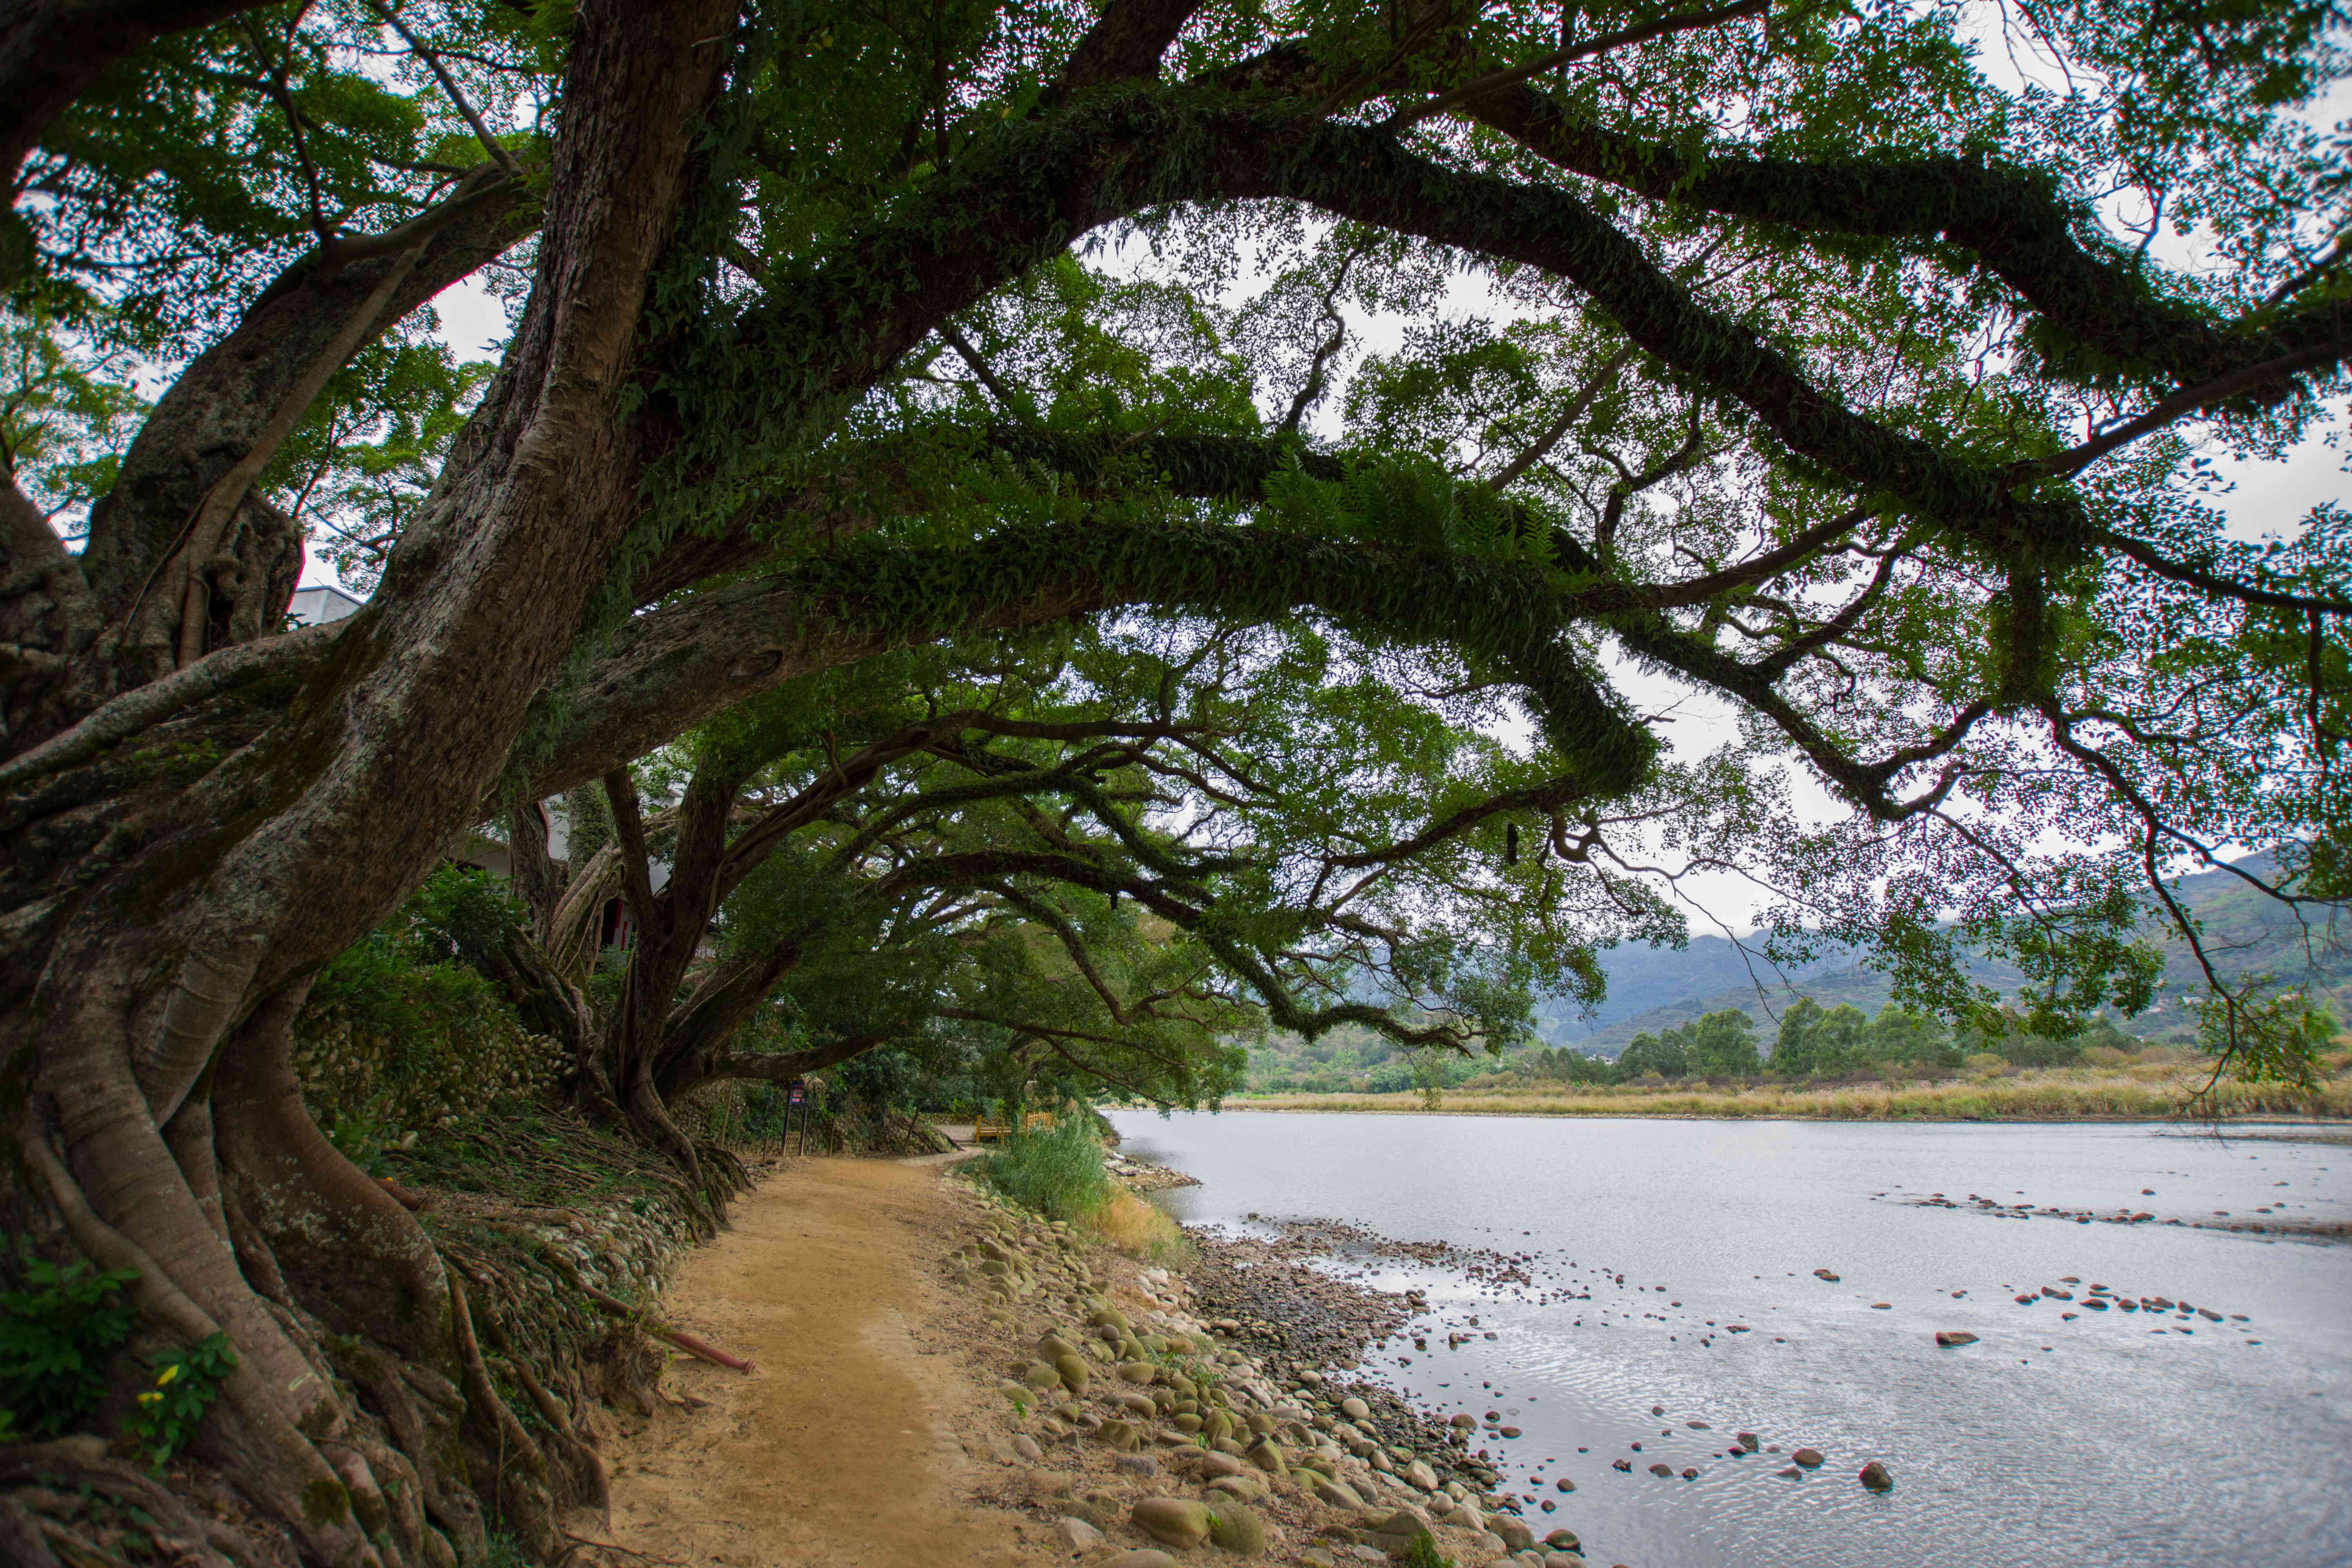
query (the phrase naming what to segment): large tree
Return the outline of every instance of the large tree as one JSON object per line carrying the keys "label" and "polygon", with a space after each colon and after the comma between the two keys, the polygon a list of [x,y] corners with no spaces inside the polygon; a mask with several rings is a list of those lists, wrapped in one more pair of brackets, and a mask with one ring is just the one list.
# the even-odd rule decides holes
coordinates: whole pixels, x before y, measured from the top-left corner
{"label": "large tree", "polygon": [[[541,1028],[571,1045],[577,1095],[697,1166],[667,1108],[713,1079],[791,1079],[948,1020],[993,1031],[1114,1093],[1191,1105],[1229,1088],[1229,1037],[1270,1021],[1301,1034],[1357,1023],[1418,1048],[1499,1050],[1528,1033],[1534,995],[1599,992],[1587,954],[1596,941],[1677,934],[1668,906],[1630,874],[1563,880],[1538,836],[1517,856],[1517,829],[1585,794],[1543,746],[1519,757],[1479,728],[1507,717],[1495,692],[1432,704],[1423,693],[1469,684],[1462,663],[1435,649],[1376,662],[1367,647],[1299,628],[1243,627],[1184,618],[918,648],[783,685],[549,809],[521,805],[509,816],[519,915],[468,936],[467,950]],[[1619,810],[1657,821],[1705,812],[1703,781],[1670,769]],[[631,912],[628,945],[599,951],[610,909]]]}
{"label": "large tree", "polygon": [[[322,1374],[317,1342],[363,1340],[473,1390],[475,1430],[499,1434],[459,1294],[412,1217],[334,1153],[303,1115],[287,1054],[307,974],[380,920],[469,824],[607,775],[688,728],[786,680],[928,638],[1138,605],[1344,626],[1374,647],[1450,644],[1477,686],[1522,689],[1569,791],[1519,811],[1563,888],[1644,854],[1616,814],[1666,765],[1622,677],[1705,693],[1738,715],[1744,740],[1703,764],[1721,811],[1668,835],[1666,869],[1726,860],[1782,889],[1787,940],[1821,929],[1880,952],[1910,999],[1977,1009],[1953,956],[1975,942],[2024,963],[2033,1026],[2149,997],[2147,900],[2233,845],[2275,852],[2265,892],[2305,909],[2346,894],[2347,531],[2333,510],[2260,542],[2227,531],[2210,494],[2217,457],[2275,458],[2325,416],[2351,348],[2341,148],[2297,115],[2343,74],[2336,8],[2058,0],[2011,7],[1530,5],[266,5],[17,0],[0,14],[0,107],[15,198],[4,246],[25,389],[12,387],[0,533],[0,994],[19,1210],[120,1268],[160,1333],[230,1336],[242,1356],[204,1442],[307,1556],[346,1563],[440,1561],[479,1542],[461,1478],[386,1385]],[[334,627],[280,631],[300,534],[316,521],[383,570],[368,608]],[[481,273],[514,307],[496,374],[478,386],[416,335],[427,300]],[[2229,1060],[2292,1070],[2303,1013],[2215,968],[2210,1018]],[[1717,833],[1782,811],[1780,758],[1818,776],[1850,814],[1822,832]],[[1125,238],[1136,277],[1090,277],[1068,253],[1095,236]],[[1484,280],[1503,326],[1438,308],[1463,273]],[[1393,353],[1350,338],[1367,310],[1411,319]],[[254,1290],[264,1259],[301,1310]],[[1239,264],[1272,280],[1236,306]],[[137,368],[170,380],[140,409]]]}

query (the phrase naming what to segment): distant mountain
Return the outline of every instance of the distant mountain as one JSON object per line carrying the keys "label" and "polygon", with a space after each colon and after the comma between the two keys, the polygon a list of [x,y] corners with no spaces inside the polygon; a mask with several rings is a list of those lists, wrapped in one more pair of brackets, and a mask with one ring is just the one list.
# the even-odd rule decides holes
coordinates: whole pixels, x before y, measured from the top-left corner
{"label": "distant mountain", "polygon": [[[1603,1037],[1621,1038],[1613,1026],[1671,1011],[1701,998],[1740,993],[1753,994],[1758,986],[1823,975],[1852,964],[1851,954],[1839,953],[1801,969],[1778,973],[1757,953],[1744,952],[1728,939],[1709,935],[1692,938],[1686,948],[1675,949],[1645,944],[1619,946],[1599,954],[1600,965],[1608,982],[1605,1001],[1588,1017],[1569,999],[1550,998],[1538,1005],[1538,1033],[1553,1044],[1579,1043]],[[1622,1039],[1629,1039],[1639,1028],[1622,1031]]]}
{"label": "distant mountain", "polygon": [[[1646,945],[1612,949],[1600,956],[1609,984],[1607,1000],[1589,1019],[1565,1000],[1538,1005],[1538,1031],[1547,1041],[1612,1058],[1638,1033],[1671,1028],[1710,1011],[1738,1007],[1753,1014],[1768,1036],[1780,1012],[1802,994],[1829,1008],[1844,1002],[1873,1015],[1892,997],[1889,979],[1843,953],[1805,969],[1775,973],[1759,957],[1749,959],[1726,938],[1706,935],[1678,950]],[[2343,910],[2305,910],[2310,931],[2298,924],[2294,913],[2226,868],[2183,879],[2177,893],[2201,923],[2206,948],[2224,974],[2263,970],[2310,984],[2342,1021],[2352,1022],[2352,924]],[[2190,1025],[2179,1010],[2160,1000],[2157,1008],[2121,1025],[2128,1032],[2157,1040],[2188,1033]],[[2203,980],[2187,943],[2175,936],[2161,944],[2168,956],[2165,995],[2195,989]],[[2023,975],[2011,965],[1979,961],[1969,965],[1971,978],[2013,994]],[[2253,857],[2235,863],[2247,875],[2266,876],[2272,868],[2268,857]]]}

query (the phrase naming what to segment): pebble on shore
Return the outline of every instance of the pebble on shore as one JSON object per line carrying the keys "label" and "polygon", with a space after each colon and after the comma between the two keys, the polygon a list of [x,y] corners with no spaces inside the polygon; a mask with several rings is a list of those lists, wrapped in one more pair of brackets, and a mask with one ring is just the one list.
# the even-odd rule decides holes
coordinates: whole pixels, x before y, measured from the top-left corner
{"label": "pebble on shore", "polygon": [[1062,1552],[1087,1556],[1091,1568],[1160,1568],[1205,1548],[1248,1558],[1270,1552],[1297,1561],[1303,1535],[1353,1532],[1359,1552],[1371,1519],[1412,1517],[1464,1568],[1490,1562],[1512,1523],[1509,1502],[1492,1492],[1499,1473],[1467,1447],[1474,1430],[1411,1408],[1397,1393],[1373,1384],[1335,1387],[1328,1367],[1357,1365],[1370,1347],[1427,1310],[1425,1299],[1371,1290],[1307,1266],[1304,1247],[1201,1238],[1198,1258],[1182,1273],[1136,1266],[1068,1226],[1045,1223],[978,1189],[979,1226],[941,1261],[950,1281],[972,1295],[982,1326],[969,1350],[995,1360],[1011,1433],[969,1435],[966,1448],[1012,1468],[1007,1479],[982,1489],[1050,1527]]}

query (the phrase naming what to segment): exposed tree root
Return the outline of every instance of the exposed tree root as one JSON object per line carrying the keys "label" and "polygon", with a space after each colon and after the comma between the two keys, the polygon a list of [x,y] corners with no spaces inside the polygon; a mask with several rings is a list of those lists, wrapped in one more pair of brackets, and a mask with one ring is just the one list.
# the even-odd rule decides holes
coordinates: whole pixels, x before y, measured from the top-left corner
{"label": "exposed tree root", "polygon": [[[559,1201],[516,1203],[410,1178],[388,1184],[356,1171],[308,1124],[289,1128],[291,1082],[247,1054],[194,1091],[166,1142],[215,1241],[227,1250],[293,1363],[306,1370],[319,1416],[301,1432],[223,1391],[191,1451],[158,1479],[108,1456],[100,1436],[6,1449],[0,1471],[0,1562],[37,1568],[119,1568],[126,1561],[261,1568],[329,1563],[385,1568],[477,1568],[498,1535],[542,1563],[613,1560],[562,1527],[568,1510],[609,1510],[609,1479],[601,1453],[617,1411],[651,1414],[661,1359],[650,1335],[726,1364],[744,1364],[626,1302],[653,1289],[669,1257],[709,1232],[726,1200],[753,1179],[740,1158],[715,1144],[699,1151],[703,1187],[688,1188],[659,1155],[583,1126],[549,1137],[488,1117],[481,1185]],[[25,1160],[50,1191],[35,1231],[107,1267],[138,1270],[142,1309],[166,1337],[193,1342],[215,1324],[151,1255],[98,1217],[57,1155],[27,1127]],[[299,1510],[320,1498],[332,1488],[346,1524],[298,1528]],[[551,1180],[516,1182],[530,1148]],[[94,1431],[120,1419],[120,1404],[92,1414]],[[157,1549],[118,1551],[121,1530]],[[431,1201],[412,1211],[386,1188]]]}
{"label": "exposed tree root", "polygon": [[[89,1438],[0,1447],[0,1487],[24,1489],[0,1493],[0,1552],[10,1563],[37,1568],[120,1562],[112,1549],[126,1527],[135,1530],[142,1515],[152,1523],[144,1534],[169,1544],[181,1562],[203,1568],[234,1568],[227,1552],[243,1552],[247,1544],[240,1533],[189,1508],[171,1489],[126,1463],[108,1457]],[[37,1511],[26,1502],[34,1502],[52,1505]]]}

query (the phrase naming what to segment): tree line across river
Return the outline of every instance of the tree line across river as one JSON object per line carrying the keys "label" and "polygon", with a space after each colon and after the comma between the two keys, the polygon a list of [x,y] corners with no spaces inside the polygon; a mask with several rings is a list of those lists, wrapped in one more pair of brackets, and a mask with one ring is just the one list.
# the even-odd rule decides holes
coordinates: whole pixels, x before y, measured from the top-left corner
{"label": "tree line across river", "polygon": [[1461,1057],[1447,1060],[1392,1049],[1366,1032],[1358,1037],[1345,1032],[1313,1046],[1276,1038],[1255,1056],[1247,1087],[1254,1092],[1388,1092],[1467,1088],[1496,1089],[1559,1084],[1602,1086],[1654,1081],[1760,1079],[1799,1082],[1899,1072],[1916,1079],[1955,1075],[1973,1066],[2007,1069],[2122,1063],[2152,1049],[2102,1014],[2076,1037],[2056,1039],[2022,1027],[1951,1026],[1889,1003],[1874,1016],[1846,1003],[1826,1007],[1808,996],[1780,1011],[1768,1037],[1747,1009],[1718,1009],[1672,1028],[1637,1034],[1613,1058],[1569,1046],[1539,1046],[1494,1059]]}

